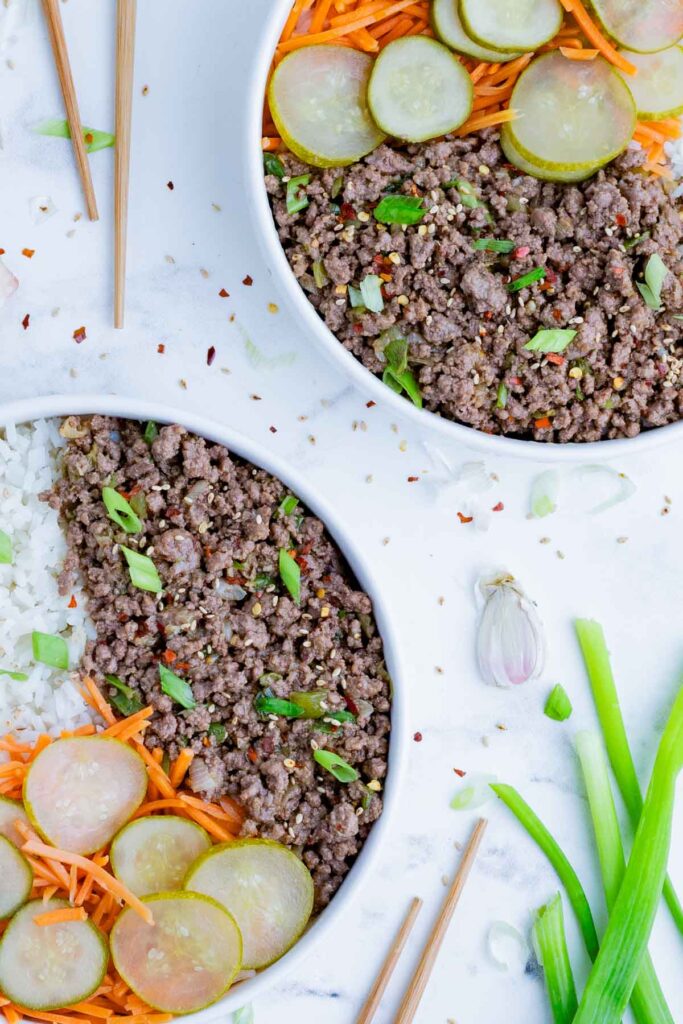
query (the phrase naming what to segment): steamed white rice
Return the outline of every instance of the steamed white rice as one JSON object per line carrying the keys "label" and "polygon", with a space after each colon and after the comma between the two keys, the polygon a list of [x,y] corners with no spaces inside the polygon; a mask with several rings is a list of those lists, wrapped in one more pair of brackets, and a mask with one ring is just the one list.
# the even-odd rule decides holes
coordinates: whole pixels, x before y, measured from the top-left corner
{"label": "steamed white rice", "polygon": [[57,734],[64,729],[72,729],[91,721],[89,710],[78,691],[70,674],[33,662],[32,635],[33,630],[63,636],[69,648],[70,666],[76,668],[83,653],[88,625],[83,594],[78,588],[74,593],[78,607],[67,608],[71,595],[59,596],[57,580],[66,552],[66,543],[55,511],[39,499],[39,494],[51,487],[57,468],[59,450],[64,443],[58,432],[59,421],[52,420],[16,427],[12,426],[0,431],[0,528],[12,539],[13,559],[12,565],[0,565],[0,669],[28,674],[28,680],[19,682],[0,674],[0,734],[13,731],[29,741],[42,731]]}

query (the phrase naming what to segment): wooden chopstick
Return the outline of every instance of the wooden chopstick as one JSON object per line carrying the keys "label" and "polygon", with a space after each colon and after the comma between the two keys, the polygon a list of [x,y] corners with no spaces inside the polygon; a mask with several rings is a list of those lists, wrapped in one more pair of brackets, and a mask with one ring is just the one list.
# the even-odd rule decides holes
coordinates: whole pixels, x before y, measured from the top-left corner
{"label": "wooden chopstick", "polygon": [[428,940],[417,968],[394,1020],[394,1024],[412,1024],[449,926],[479,849],[487,824],[486,819],[481,819],[476,826],[433,930]]}
{"label": "wooden chopstick", "polygon": [[84,194],[88,215],[91,221],[97,221],[99,217],[89,163],[83,136],[78,104],[59,5],[59,0],[41,0],[46,19],[67,116],[72,143]]}
{"label": "wooden chopstick", "polygon": [[419,913],[423,905],[423,901],[416,896],[412,901],[410,907],[401,927],[394,940],[384,963],[364,1005],[357,1019],[356,1024],[370,1024],[376,1012]]}
{"label": "wooden chopstick", "polygon": [[137,0],[117,0],[116,87],[116,129],[114,219],[115,251],[114,312],[115,328],[124,327],[127,232],[130,171],[131,130],[134,68],[136,14]]}

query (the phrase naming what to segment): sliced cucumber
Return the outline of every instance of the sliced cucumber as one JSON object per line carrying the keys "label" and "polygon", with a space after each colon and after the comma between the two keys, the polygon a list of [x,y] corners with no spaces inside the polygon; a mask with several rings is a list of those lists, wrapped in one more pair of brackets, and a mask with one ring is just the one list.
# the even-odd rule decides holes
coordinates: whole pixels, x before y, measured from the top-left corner
{"label": "sliced cucumber", "polygon": [[375,62],[368,89],[368,102],[375,121],[389,135],[411,142],[420,142],[439,137],[457,129],[469,116],[473,103],[473,84],[467,71],[449,49],[437,41],[425,36],[413,36],[399,39],[387,45]]}
{"label": "sliced cucumber", "polygon": [[301,48],[285,57],[273,73],[269,88],[269,104],[274,121],[283,140],[292,152],[305,162],[320,167],[342,166],[353,163],[372,151],[384,141],[384,136],[370,117],[367,101],[367,87],[373,64],[371,56],[347,47],[321,45]]}
{"label": "sliced cucumber", "polygon": [[23,806],[20,802],[11,799],[0,795],[0,835],[5,836],[16,846],[22,845],[22,839],[13,824],[19,820],[29,825],[29,821]]}
{"label": "sliced cucumber", "polygon": [[639,119],[654,120],[677,116],[683,112],[683,49],[677,45],[666,50],[654,53],[638,54],[627,51],[622,51],[638,70],[636,75],[622,75],[634,98]]}
{"label": "sliced cucumber", "polygon": [[589,170],[614,158],[625,149],[632,137],[636,122],[635,104],[629,89],[615,69],[602,58],[587,62],[571,61],[556,50],[535,59],[521,75],[511,97],[510,106],[518,112],[518,118],[510,124],[510,136],[517,150],[530,162],[541,168],[564,171]]}
{"label": "sliced cucumber", "polygon": [[683,36],[683,4],[678,0],[591,0],[592,6],[605,31],[621,45],[631,51],[645,53],[667,49],[677,43]]}
{"label": "sliced cucumber", "polygon": [[67,908],[70,904],[61,900],[53,899],[46,902],[34,900],[16,913],[0,941],[0,990],[12,1002],[33,1010],[48,1011],[68,1006],[86,999],[98,989],[105,975],[109,957],[107,944],[103,936],[90,921],[75,921],[42,926],[34,924],[34,918],[49,911]]}
{"label": "sliced cucumber", "polygon": [[564,183],[580,182],[590,177],[598,171],[603,164],[597,165],[588,170],[584,169],[571,171],[564,170],[549,170],[534,164],[523,156],[516,147],[508,125],[504,124],[501,129],[501,147],[508,161],[523,172],[542,180]]}
{"label": "sliced cucumber", "polygon": [[166,1013],[183,1014],[199,1011],[215,1003],[230,986],[241,968],[242,956],[242,941],[239,929],[233,917],[218,903],[208,897],[186,892],[153,895],[144,899],[145,904],[150,905],[155,922],[151,927],[133,910],[125,909],[115,923],[110,936],[112,958],[117,971],[137,996],[154,1008]]}
{"label": "sliced cucumber", "polygon": [[434,30],[439,39],[445,44],[460,53],[474,58],[480,61],[495,63],[510,61],[522,55],[518,53],[512,53],[499,51],[481,46],[468,36],[463,27],[459,12],[459,0],[433,0],[431,11],[431,18]]}
{"label": "sliced cucumber", "polygon": [[40,753],[30,767],[24,785],[25,808],[33,825],[43,837],[56,846],[73,853],[90,855],[105,846],[130,818],[145,798],[147,786],[147,772],[142,758],[127,745],[114,739],[99,737],[79,737],[57,741]]}
{"label": "sliced cucumber", "polygon": [[313,909],[314,887],[310,872],[297,856],[281,844],[267,840],[245,839],[217,846],[202,857],[191,869],[185,882],[185,889],[211,896],[228,909],[236,919],[244,939],[244,969],[258,969],[268,966],[290,949],[304,931]]}
{"label": "sliced cucumber", "polygon": [[480,45],[503,51],[531,52],[551,40],[558,32],[562,24],[563,10],[559,0],[460,0],[460,15],[465,32]]}
{"label": "sliced cucumber", "polygon": [[213,845],[207,832],[194,822],[175,816],[140,817],[126,826],[114,839],[110,853],[111,864],[115,875],[131,891],[139,897],[178,890],[193,863]]}
{"label": "sliced cucumber", "polygon": [[27,860],[5,836],[0,836],[0,904],[0,920],[8,918],[29,899],[33,883],[33,872]]}

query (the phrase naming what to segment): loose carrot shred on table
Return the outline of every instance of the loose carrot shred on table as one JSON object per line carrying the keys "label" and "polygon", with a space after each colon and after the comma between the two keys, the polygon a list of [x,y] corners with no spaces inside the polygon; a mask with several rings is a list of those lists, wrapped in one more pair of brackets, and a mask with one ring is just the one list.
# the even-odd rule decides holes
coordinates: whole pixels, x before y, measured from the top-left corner
{"label": "loose carrot shred on table", "polygon": [[69,908],[61,908],[38,915],[33,919],[34,923],[39,926],[47,926],[69,922],[79,922],[86,921],[88,917],[87,912],[82,908],[71,907]]}

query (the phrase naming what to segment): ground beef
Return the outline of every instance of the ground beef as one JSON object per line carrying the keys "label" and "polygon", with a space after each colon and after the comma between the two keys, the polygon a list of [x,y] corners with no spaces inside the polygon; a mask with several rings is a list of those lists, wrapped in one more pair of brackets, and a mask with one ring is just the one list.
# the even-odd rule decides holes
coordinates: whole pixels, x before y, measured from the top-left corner
{"label": "ground beef", "polygon": [[[564,442],[626,437],[682,418],[683,325],[674,315],[683,312],[681,245],[683,226],[670,184],[641,172],[642,151],[633,149],[588,181],[574,186],[547,183],[520,173],[507,163],[493,131],[396,150],[386,144],[350,168],[319,171],[285,155],[285,179],[268,174],[266,182],[280,238],[295,274],[312,304],[343,344],[377,376],[385,371],[384,346],[396,333],[409,342],[408,360],[427,409],[489,433]],[[378,200],[390,193],[422,196],[427,212],[421,224],[408,227],[381,225],[372,216]],[[650,255],[658,253],[670,271],[663,287],[664,311],[649,309],[636,286]],[[573,328],[578,333],[559,360],[523,348],[540,329]],[[371,314],[352,307],[350,289],[372,273],[383,277],[384,311]],[[308,174],[308,208],[291,216],[286,209],[287,178]],[[509,255],[472,249],[477,237],[513,241],[515,249]],[[511,294],[507,283],[540,266],[546,270],[545,280]],[[470,189],[452,187],[459,180],[469,183]]]}
{"label": "ground beef", "polygon": [[[390,686],[369,597],[362,592],[322,523],[300,504],[286,515],[280,507],[288,492],[282,483],[219,446],[192,435],[180,426],[163,427],[150,447],[139,423],[96,416],[69,419],[62,477],[46,497],[59,512],[67,532],[68,554],[59,584],[68,595],[78,575],[85,587],[97,637],[88,644],[82,667],[113,698],[104,676],[113,673],[156,710],[145,740],[150,748],[162,746],[172,759],[187,745],[196,753],[189,780],[207,798],[229,793],[246,808],[245,834],[275,839],[297,849],[314,875],[318,910],[330,901],[382,810],[381,787],[386,772],[390,718]],[[350,711],[356,719],[341,725],[327,717],[319,721],[262,717],[254,709],[254,699],[267,686],[280,699],[295,691],[327,690],[327,713]],[[101,496],[103,486],[114,486],[142,510],[143,533],[127,536],[107,515]],[[160,597],[133,588],[120,546],[139,549],[153,559],[165,587]],[[160,689],[160,663],[190,682],[198,707],[185,711]],[[332,749],[359,771],[359,781],[344,786],[312,759],[315,747]],[[302,600],[297,606],[279,579],[278,562],[281,548],[292,552],[301,567]]]}

